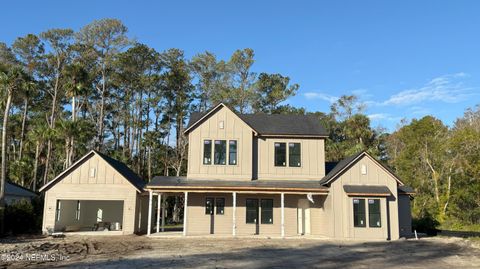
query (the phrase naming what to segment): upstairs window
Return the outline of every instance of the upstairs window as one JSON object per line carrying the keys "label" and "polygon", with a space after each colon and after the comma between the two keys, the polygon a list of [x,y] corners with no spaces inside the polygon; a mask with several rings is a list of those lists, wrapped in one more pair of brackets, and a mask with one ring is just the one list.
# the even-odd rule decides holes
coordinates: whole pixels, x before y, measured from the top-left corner
{"label": "upstairs window", "polygon": [[219,165],[225,165],[226,163],[226,140],[215,140],[214,151],[214,164]]}
{"label": "upstairs window", "polygon": [[378,199],[368,199],[368,203],[369,223],[369,227],[381,227],[381,223],[380,204],[380,200]]}
{"label": "upstairs window", "polygon": [[300,167],[301,165],[301,144],[299,143],[289,143],[289,166],[292,167]]}
{"label": "upstairs window", "polygon": [[230,140],[229,143],[229,165],[236,165],[237,163],[237,141],[235,140]]}
{"label": "upstairs window", "polygon": [[204,149],[203,160],[203,164],[208,165],[210,165],[212,161],[211,159],[212,155],[212,141],[210,140],[204,140]]}
{"label": "upstairs window", "polygon": [[286,166],[286,143],[280,143],[276,142],[278,143],[274,143],[274,162],[275,166]]}
{"label": "upstairs window", "polygon": [[366,227],[366,220],[365,203],[365,199],[353,199],[354,222],[354,227]]}

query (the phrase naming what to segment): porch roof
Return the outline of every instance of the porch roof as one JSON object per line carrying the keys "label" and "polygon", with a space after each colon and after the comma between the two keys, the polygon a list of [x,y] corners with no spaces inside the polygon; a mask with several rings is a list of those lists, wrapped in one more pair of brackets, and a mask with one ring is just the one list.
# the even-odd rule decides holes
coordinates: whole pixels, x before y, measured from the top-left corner
{"label": "porch roof", "polygon": [[158,176],[153,178],[151,182],[146,185],[146,189],[170,191],[174,190],[195,191],[257,191],[280,192],[319,193],[328,193],[328,188],[322,185],[316,180],[293,181],[289,180],[247,180],[243,181],[237,180],[226,180],[222,179],[214,180],[194,179],[183,177],[174,177]]}
{"label": "porch roof", "polygon": [[361,196],[389,196],[392,194],[387,186],[377,185],[344,185],[343,187],[345,192],[350,196],[360,195]]}

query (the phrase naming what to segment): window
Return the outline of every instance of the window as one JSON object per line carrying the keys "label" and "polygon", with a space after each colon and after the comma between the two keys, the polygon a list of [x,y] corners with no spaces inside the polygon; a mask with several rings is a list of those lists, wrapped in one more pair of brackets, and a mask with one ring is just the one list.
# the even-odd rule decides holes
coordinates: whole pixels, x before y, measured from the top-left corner
{"label": "window", "polygon": [[211,140],[204,140],[204,147],[203,160],[203,164],[208,165],[210,165],[211,164],[212,150]]}
{"label": "window", "polygon": [[381,227],[381,223],[380,204],[380,200],[378,199],[368,199],[368,203],[369,223],[369,227]]}
{"label": "window", "polygon": [[236,165],[237,163],[237,141],[235,140],[230,140],[229,143],[229,165]]}
{"label": "window", "polygon": [[208,215],[213,215],[214,203],[214,198],[206,198],[205,207],[205,214]]}
{"label": "window", "polygon": [[274,153],[275,156],[274,157],[275,166],[286,166],[286,143],[274,143],[275,150]]}
{"label": "window", "polygon": [[56,202],[56,221],[60,221],[61,206],[61,202],[62,201],[58,200]]}
{"label": "window", "polygon": [[289,166],[292,167],[300,167],[301,165],[301,144],[299,143],[289,143]]}
{"label": "window", "polygon": [[261,223],[264,224],[273,224],[273,199],[262,199],[261,202]]}
{"label": "window", "polygon": [[226,163],[226,140],[215,140],[214,151],[214,164],[219,165],[225,165]]}
{"label": "window", "polygon": [[258,215],[258,199],[246,199],[246,223],[249,224],[255,224],[257,223]]}
{"label": "window", "polygon": [[354,220],[354,227],[366,227],[365,206],[365,199],[353,199]]}
{"label": "window", "polygon": [[81,205],[79,200],[77,200],[76,212],[75,216],[76,220],[80,220],[80,209]]}
{"label": "window", "polygon": [[225,198],[216,198],[216,214],[219,215],[223,215],[224,213],[225,202]]}

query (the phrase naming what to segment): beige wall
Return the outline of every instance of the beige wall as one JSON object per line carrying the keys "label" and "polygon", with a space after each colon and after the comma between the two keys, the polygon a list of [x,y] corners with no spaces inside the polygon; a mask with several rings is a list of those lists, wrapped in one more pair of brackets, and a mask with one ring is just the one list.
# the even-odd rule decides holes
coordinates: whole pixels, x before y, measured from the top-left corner
{"label": "beige wall", "polygon": [[[387,239],[390,233],[390,239],[399,239],[398,212],[397,181],[380,166],[375,163],[370,157],[364,156],[355,164],[338,178],[331,183],[329,196],[326,202],[326,214],[330,222],[330,236],[337,238],[353,238],[376,239]],[[382,228],[368,228],[368,203],[366,200],[367,210],[367,227],[363,228],[355,228],[353,224],[353,197],[348,197],[344,190],[342,185],[380,185],[387,186],[392,194],[389,198],[381,198],[381,214]],[[367,165],[367,175],[361,175],[361,165]],[[367,197],[356,197],[359,198],[369,198]],[[389,232],[388,227],[391,227]]]}
{"label": "beige wall", "polygon": [[[188,178],[211,179],[241,179],[250,180],[252,177],[252,141],[253,133],[251,128],[243,122],[240,118],[227,108],[223,107],[189,133],[188,166]],[[205,139],[216,140],[227,140],[227,165],[213,165],[213,149],[212,152],[212,165],[203,165],[203,144]],[[237,140],[237,165],[228,165],[228,140]],[[218,126],[222,120],[224,123],[224,128],[222,129]]]}
{"label": "beige wall", "polygon": [[[48,228],[55,227],[55,209],[57,200],[124,200],[123,215],[123,230],[124,234],[130,234],[136,232],[135,228],[135,224],[137,205],[137,191],[135,187],[101,158],[95,154],[89,158],[82,164],[67,175],[45,193],[44,215],[42,229],[45,233]],[[93,177],[90,173],[91,169],[96,169]]]}
{"label": "beige wall", "polygon": [[[324,154],[325,150],[324,145],[324,139],[314,138],[309,139],[289,138],[266,138],[262,137],[258,139],[258,179],[265,179],[288,180],[307,180],[305,179],[319,180],[325,176],[325,158]],[[289,167],[288,164],[288,143],[290,142],[301,143],[301,167]],[[278,167],[274,165],[274,142],[283,142],[287,143],[287,152],[286,167]]]}
{"label": "beige wall", "polygon": [[[214,233],[218,235],[232,235],[233,231],[233,211],[232,204],[233,202],[232,193],[189,193],[188,200],[187,235],[203,235],[210,234],[211,215],[205,213],[205,199],[208,197],[216,198],[221,197],[225,198],[225,211],[224,215],[218,215],[214,214]],[[259,204],[262,199],[274,199],[273,224],[263,224],[259,223],[259,234],[269,236],[281,236],[281,207],[280,194],[247,194],[237,193],[236,220],[236,235],[241,236],[250,235],[254,235],[256,231],[256,224],[246,224],[246,209],[245,204],[247,198],[259,199]],[[293,236],[297,235],[297,208],[299,199],[306,199],[306,195],[285,194],[285,236]],[[314,196],[314,204],[310,203],[311,211],[311,234],[324,235],[324,228],[322,222],[316,222],[321,213],[322,203],[324,199],[320,196]],[[259,212],[259,218],[261,218],[261,209]]]}

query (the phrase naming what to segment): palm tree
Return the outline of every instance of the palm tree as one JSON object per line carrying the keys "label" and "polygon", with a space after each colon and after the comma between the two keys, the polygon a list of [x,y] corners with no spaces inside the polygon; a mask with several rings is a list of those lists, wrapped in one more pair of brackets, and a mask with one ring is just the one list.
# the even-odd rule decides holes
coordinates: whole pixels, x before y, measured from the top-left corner
{"label": "palm tree", "polygon": [[38,167],[40,155],[43,150],[45,141],[46,141],[48,134],[48,127],[44,124],[39,123],[41,124],[36,125],[29,133],[29,141],[33,142],[35,145],[35,157],[33,171],[32,182],[30,183],[34,192],[35,191],[37,187]]}

